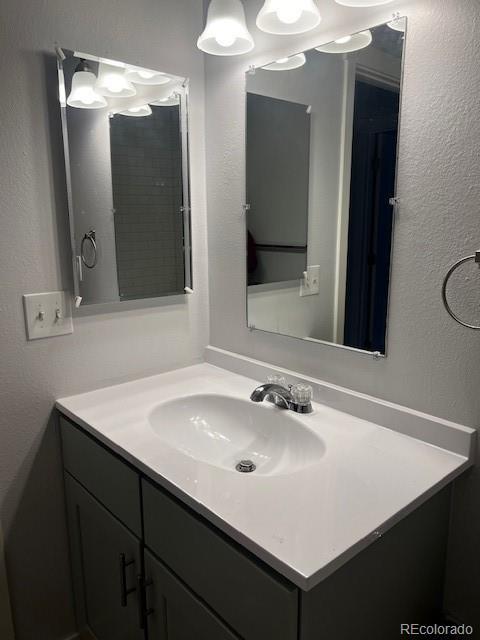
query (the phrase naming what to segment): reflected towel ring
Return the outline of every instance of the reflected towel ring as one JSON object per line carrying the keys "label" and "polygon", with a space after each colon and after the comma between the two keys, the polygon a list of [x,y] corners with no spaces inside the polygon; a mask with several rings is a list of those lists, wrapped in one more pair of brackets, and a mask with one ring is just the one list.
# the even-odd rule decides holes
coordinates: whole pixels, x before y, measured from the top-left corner
{"label": "reflected towel ring", "polygon": [[459,267],[468,262],[473,261],[480,267],[480,249],[474,255],[468,256],[456,262],[449,270],[444,279],[442,289],[442,297],[445,308],[451,317],[462,326],[474,330],[480,330],[480,326],[471,324],[465,322],[455,314],[451,308],[447,298],[447,289],[448,283],[452,275]]}
{"label": "reflected towel ring", "polygon": [[[81,242],[81,250],[80,252],[82,261],[86,268],[93,269],[97,263],[98,253],[96,239],[96,234],[95,229],[91,229],[88,233],[85,234]],[[86,242],[90,242],[92,247],[93,259],[91,262],[88,262],[85,256],[85,252],[84,251]]]}

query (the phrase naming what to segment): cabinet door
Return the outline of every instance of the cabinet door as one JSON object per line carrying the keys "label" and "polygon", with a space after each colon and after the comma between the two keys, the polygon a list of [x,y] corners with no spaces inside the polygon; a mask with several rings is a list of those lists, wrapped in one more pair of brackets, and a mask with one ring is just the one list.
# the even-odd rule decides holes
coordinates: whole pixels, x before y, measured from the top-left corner
{"label": "cabinet door", "polygon": [[75,597],[78,623],[80,630],[88,630],[99,640],[144,640],[144,632],[140,630],[138,601],[136,589],[137,575],[141,573],[141,550],[140,541],[123,525],[101,505],[70,476],[65,474],[66,491]]}
{"label": "cabinet door", "polygon": [[145,549],[145,571],[148,585],[146,589],[146,602],[150,612],[148,616],[148,640],[239,640],[239,636],[232,631],[204,605],[169,571],[150,553]]}

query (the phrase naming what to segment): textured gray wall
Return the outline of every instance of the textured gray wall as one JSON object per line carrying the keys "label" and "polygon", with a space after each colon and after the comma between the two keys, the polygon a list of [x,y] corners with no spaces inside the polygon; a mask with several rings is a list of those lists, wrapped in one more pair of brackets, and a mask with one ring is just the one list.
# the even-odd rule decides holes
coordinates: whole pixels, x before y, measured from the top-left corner
{"label": "textured gray wall", "polygon": [[[12,600],[17,629],[17,640],[60,640],[73,632],[74,623],[71,604],[58,443],[50,418],[54,398],[200,360],[208,335],[208,307],[205,218],[203,59],[194,45],[203,19],[201,3],[194,0],[81,0],[51,0],[37,3],[30,0],[2,0],[0,10],[0,74],[2,81],[0,108],[0,230],[0,500]],[[129,312],[89,315],[76,319],[74,335],[26,343],[21,294],[70,287],[70,262],[64,168],[57,90],[56,63],[52,51],[55,41],[64,46],[165,71],[191,78],[191,124],[192,190],[195,293],[187,298],[140,310],[131,308],[135,303],[125,303]]]}
{"label": "textured gray wall", "polygon": [[[207,58],[207,181],[212,344],[440,416],[478,427],[480,414],[479,335],[456,325],[443,311],[440,294],[443,273],[454,260],[475,250],[479,244],[480,166],[478,160],[480,121],[478,114],[480,47],[478,36],[480,6],[477,0],[423,0],[399,2],[367,10],[350,10],[326,0],[322,3],[324,19],[318,31],[303,37],[271,38],[255,30],[257,49],[247,57],[227,60]],[[393,256],[393,273],[387,360],[374,361],[367,357],[329,347],[247,330],[245,312],[244,216],[240,205],[244,202],[244,73],[250,64],[263,64],[390,17],[393,10],[405,10],[409,17],[400,143],[398,192],[401,202],[396,228]],[[455,614],[480,627],[479,591],[480,587],[480,511],[478,471],[473,471],[456,489],[447,602]],[[249,18],[252,25],[261,0],[248,0]]]}

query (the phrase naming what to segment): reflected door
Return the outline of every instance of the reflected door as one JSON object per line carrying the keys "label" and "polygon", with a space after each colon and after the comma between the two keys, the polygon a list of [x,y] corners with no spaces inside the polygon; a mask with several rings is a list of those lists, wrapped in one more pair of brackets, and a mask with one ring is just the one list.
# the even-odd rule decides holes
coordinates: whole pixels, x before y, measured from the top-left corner
{"label": "reflected door", "polygon": [[392,241],[393,209],[389,200],[394,196],[399,98],[398,90],[380,87],[357,79],[355,95],[355,107],[352,158],[352,174],[349,223],[346,302],[344,345],[364,350],[385,353],[388,298]]}

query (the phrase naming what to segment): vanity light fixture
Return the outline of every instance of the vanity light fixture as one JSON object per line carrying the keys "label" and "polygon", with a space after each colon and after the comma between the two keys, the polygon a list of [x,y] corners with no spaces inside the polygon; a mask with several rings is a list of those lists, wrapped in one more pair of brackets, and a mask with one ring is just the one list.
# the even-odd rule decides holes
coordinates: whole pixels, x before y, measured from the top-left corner
{"label": "vanity light fixture", "polygon": [[132,107],[120,112],[119,111],[120,115],[134,117],[144,117],[152,115],[152,111],[149,105],[142,105],[137,107]]}
{"label": "vanity light fixture", "polygon": [[353,7],[369,7],[383,5],[388,4],[394,0],[334,0],[339,4],[344,6]]}
{"label": "vanity light fixture", "polygon": [[75,69],[72,81],[71,91],[67,100],[67,104],[72,107],[87,109],[99,109],[107,106],[107,102],[103,96],[96,90],[96,83],[97,79],[92,69],[86,60],[82,59]]}
{"label": "vanity light fixture", "polygon": [[313,29],[321,22],[321,15],[315,0],[266,0],[257,17],[256,22],[258,28],[265,32],[278,35],[288,35],[304,33]]}
{"label": "vanity light fixture", "polygon": [[99,66],[98,77],[96,84],[97,91],[102,95],[108,97],[121,98],[132,97],[136,95],[136,90],[134,85],[125,77],[125,68],[100,62]]}
{"label": "vanity light fixture", "polygon": [[305,54],[301,53],[292,56],[279,59],[273,63],[263,66],[262,69],[270,71],[278,71],[293,70],[301,67],[306,64],[306,59]]}
{"label": "vanity light fixture", "polygon": [[330,43],[316,47],[316,50],[323,53],[337,54],[348,53],[363,49],[369,46],[373,40],[371,30],[367,30],[358,33],[340,38]]}
{"label": "vanity light fixture", "polygon": [[125,78],[130,82],[141,85],[161,85],[166,84],[171,81],[171,77],[163,73],[144,68],[132,66],[128,66],[125,72]]}
{"label": "vanity light fixture", "polygon": [[213,55],[226,56],[246,54],[254,48],[254,41],[247,28],[244,8],[241,0],[211,0],[208,10],[205,29],[198,39],[197,44],[198,48],[206,53]]}

